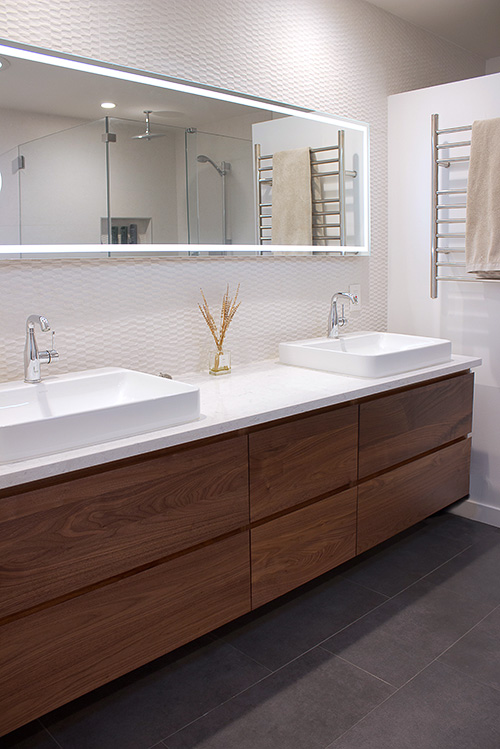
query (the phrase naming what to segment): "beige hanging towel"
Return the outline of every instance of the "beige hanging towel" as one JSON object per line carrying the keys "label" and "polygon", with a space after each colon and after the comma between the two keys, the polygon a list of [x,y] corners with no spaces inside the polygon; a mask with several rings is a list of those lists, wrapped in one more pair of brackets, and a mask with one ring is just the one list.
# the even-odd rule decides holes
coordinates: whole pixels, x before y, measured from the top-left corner
{"label": "beige hanging towel", "polygon": [[271,236],[273,245],[312,245],[312,209],[310,152],[308,147],[292,150],[275,152],[273,156],[272,189],[272,223]]}
{"label": "beige hanging towel", "polygon": [[484,278],[500,278],[500,118],[474,121],[472,128],[469,171],[467,189],[466,230],[465,246],[466,250],[466,271]]}

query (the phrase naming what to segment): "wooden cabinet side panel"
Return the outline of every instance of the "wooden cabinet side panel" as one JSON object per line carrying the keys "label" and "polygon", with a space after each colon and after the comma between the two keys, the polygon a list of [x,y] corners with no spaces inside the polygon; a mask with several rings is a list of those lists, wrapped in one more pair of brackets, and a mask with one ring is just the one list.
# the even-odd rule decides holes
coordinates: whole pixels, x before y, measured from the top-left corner
{"label": "wooden cabinet side panel", "polygon": [[203,542],[248,524],[247,436],[238,436],[220,442],[191,448],[43,488],[3,498],[0,503],[0,618]]}
{"label": "wooden cabinet side panel", "polygon": [[358,406],[348,406],[320,414],[305,416],[300,419],[265,429],[249,434],[250,473],[250,496],[251,520],[254,521],[348,485],[356,481],[357,465],[357,424]]}
{"label": "wooden cabinet side panel", "polygon": [[361,553],[407,528],[452,503],[466,496],[469,490],[470,439],[466,439],[358,485],[358,499],[357,554]]}
{"label": "wooden cabinet side panel", "polygon": [[172,650],[245,613],[250,609],[250,593],[248,531],[176,558],[157,567],[5,625],[0,630],[0,736],[26,722]]}
{"label": "wooden cabinet side panel", "polygon": [[331,569],[354,556],[356,552],[356,501],[357,489],[353,488],[258,526],[251,530],[252,575],[252,609],[259,606]]}
{"label": "wooden cabinet side panel", "polygon": [[467,373],[462,375],[417,387],[398,393],[384,396],[360,405],[359,464],[359,478],[366,477],[469,434],[472,428],[473,374]]}

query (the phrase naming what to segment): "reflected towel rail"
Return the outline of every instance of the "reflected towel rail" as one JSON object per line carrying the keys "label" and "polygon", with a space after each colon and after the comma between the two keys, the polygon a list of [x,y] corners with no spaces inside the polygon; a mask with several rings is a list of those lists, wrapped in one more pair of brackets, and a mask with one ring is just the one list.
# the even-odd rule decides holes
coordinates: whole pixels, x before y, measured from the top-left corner
{"label": "reflected towel rail", "polygon": [[[316,180],[326,177],[338,177],[338,197],[318,198],[312,198],[313,210],[312,215],[313,243],[325,244],[331,242],[339,242],[341,246],[345,245],[345,177],[356,178],[357,172],[353,170],[346,170],[344,164],[344,147],[345,131],[338,130],[338,144],[310,149],[311,159],[311,188],[314,194]],[[255,143],[255,164],[257,199],[257,236],[259,245],[271,241],[271,236],[264,232],[272,232],[272,200],[264,203],[263,188],[267,186],[272,188],[272,176],[265,175],[273,170],[272,162],[273,154],[262,155],[260,145]],[[326,164],[338,164],[338,169],[326,171],[322,171],[318,168]],[[325,223],[323,216],[339,216],[339,223]],[[315,154],[326,154],[334,151],[333,157],[317,159]],[[338,235],[326,230],[339,229]],[[262,212],[264,208],[270,209],[268,213]]]}

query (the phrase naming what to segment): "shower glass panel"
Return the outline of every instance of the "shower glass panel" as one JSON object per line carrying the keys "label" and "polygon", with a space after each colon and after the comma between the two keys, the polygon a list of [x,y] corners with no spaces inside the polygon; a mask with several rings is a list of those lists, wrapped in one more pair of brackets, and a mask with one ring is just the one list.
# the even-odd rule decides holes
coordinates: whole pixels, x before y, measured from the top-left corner
{"label": "shower glass panel", "polygon": [[18,148],[14,148],[0,155],[0,244],[4,245],[20,243],[19,202],[19,190],[18,161],[19,152]]}
{"label": "shower glass panel", "polygon": [[102,137],[104,130],[104,121],[100,120],[74,127],[19,145],[19,153],[24,159],[24,166],[19,170],[20,202],[20,243],[25,244],[83,244],[98,243],[102,241],[99,216],[105,216],[106,202],[105,144]]}
{"label": "shower glass panel", "polygon": [[[187,216],[188,224],[188,240],[189,244],[196,244],[200,243],[199,230],[198,197],[198,177],[197,158],[198,152],[197,133],[196,129],[189,128],[185,130],[185,147],[186,191]],[[199,254],[193,251],[194,255]]]}
{"label": "shower glass panel", "polygon": [[[117,138],[109,143],[109,177],[112,244],[188,243],[185,186],[184,128],[160,125],[152,119],[150,126],[150,136],[140,138],[136,136],[147,134],[144,121],[135,121],[109,117],[109,132]],[[106,234],[106,215],[101,212],[101,224]]]}
{"label": "shower glass panel", "polygon": [[[254,244],[255,235],[253,181],[253,157],[251,140],[229,136],[213,134],[199,130],[186,136],[186,151],[188,170],[188,179],[189,225],[191,242],[197,241],[203,244]],[[251,254],[261,254],[257,249]]]}

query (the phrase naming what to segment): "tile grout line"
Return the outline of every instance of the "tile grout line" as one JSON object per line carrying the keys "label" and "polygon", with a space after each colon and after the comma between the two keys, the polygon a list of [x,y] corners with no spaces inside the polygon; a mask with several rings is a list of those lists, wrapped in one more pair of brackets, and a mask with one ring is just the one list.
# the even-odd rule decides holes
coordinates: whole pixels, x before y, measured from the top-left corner
{"label": "tile grout line", "polygon": [[63,749],[62,745],[57,740],[52,734],[48,728],[46,727],[41,718],[39,718],[38,721],[42,726],[45,731],[50,737],[54,742],[57,747],[59,747],[59,749]]}
{"label": "tile grout line", "polygon": [[[474,625],[466,632],[458,638],[455,642],[450,645],[431,661],[427,664],[384,700],[376,706],[346,731],[335,739],[332,743],[325,746],[324,749],[333,749],[336,743],[345,735],[391,698],[395,697],[400,691],[408,685],[441,657],[446,652],[468,634],[489,616],[497,609],[500,608],[498,604],[494,609],[487,614]],[[483,684],[473,677],[471,677],[456,669],[452,669],[459,673],[481,684]]]}
{"label": "tile grout line", "polygon": [[[357,581],[351,579],[345,575],[340,575],[341,579],[367,591],[373,592],[384,597],[387,601],[391,598],[387,594],[383,593],[372,588]],[[385,601],[381,602],[384,603]]]}
{"label": "tile grout line", "polygon": [[324,648],[320,645],[316,646],[322,650],[329,655],[334,657],[364,673],[377,680],[391,687],[395,690],[399,689],[395,685],[370,672],[358,665],[353,663],[350,661],[337,654],[334,654]]}
{"label": "tile grout line", "polygon": [[227,645],[233,649],[241,655],[243,655],[251,661],[262,668],[266,669],[269,673],[265,675],[268,676],[275,672],[267,666],[238,648],[233,643],[229,642],[222,637],[217,640]]}
{"label": "tile grout line", "polygon": [[[478,622],[465,633],[456,640],[453,644],[449,646],[432,661],[433,663],[440,658],[453,647],[469,634],[487,618],[496,611],[500,609],[500,604],[498,604]],[[499,688],[481,681],[475,677],[471,676],[463,671],[447,663],[442,664],[458,673],[462,674],[478,683],[500,692]]]}

